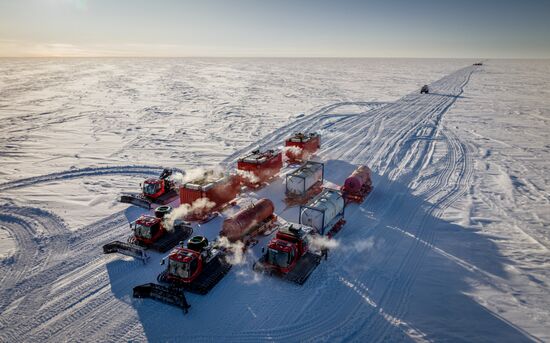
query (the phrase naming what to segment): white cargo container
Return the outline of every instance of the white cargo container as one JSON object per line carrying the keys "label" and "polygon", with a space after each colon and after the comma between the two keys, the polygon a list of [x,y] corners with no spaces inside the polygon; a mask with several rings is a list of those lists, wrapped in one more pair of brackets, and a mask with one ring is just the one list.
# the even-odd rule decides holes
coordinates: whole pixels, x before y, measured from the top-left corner
{"label": "white cargo container", "polygon": [[302,165],[302,166],[286,176],[286,195],[292,197],[298,197],[305,196],[310,188],[319,182],[322,183],[324,175],[324,165],[318,162],[308,161]]}
{"label": "white cargo container", "polygon": [[324,189],[321,193],[314,198],[307,204],[300,207],[299,224],[306,225],[315,228],[319,234],[324,235],[330,231],[332,227],[336,225],[343,218],[345,203],[340,191],[331,189]]}

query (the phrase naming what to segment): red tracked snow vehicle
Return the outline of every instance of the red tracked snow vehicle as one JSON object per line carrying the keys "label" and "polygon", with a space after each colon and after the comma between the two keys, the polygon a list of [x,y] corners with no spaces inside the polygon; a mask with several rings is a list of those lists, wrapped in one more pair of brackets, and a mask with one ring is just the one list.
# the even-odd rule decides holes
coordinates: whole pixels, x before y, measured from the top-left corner
{"label": "red tracked snow vehicle", "polygon": [[211,171],[206,171],[202,176],[184,184],[180,188],[179,192],[180,198],[180,206],[183,205],[189,206],[189,213],[185,219],[195,221],[206,221],[212,218],[216,212],[221,210],[232,202],[240,192],[241,187],[239,178],[234,175],[225,176],[222,174]]}
{"label": "red tracked snow vehicle", "polygon": [[239,159],[237,165],[238,173],[243,184],[249,187],[257,188],[272,178],[279,173],[283,165],[282,154],[280,151],[268,150],[262,152],[259,150],[254,150],[249,154]]}
{"label": "red tracked snow vehicle", "polygon": [[160,206],[155,212],[156,216],[144,215],[140,216],[137,220],[129,224],[134,234],[128,238],[127,242],[115,241],[107,244],[102,247],[105,254],[112,253],[120,253],[140,259],[146,262],[148,258],[144,248],[149,248],[161,252],[165,252],[172,248],[180,242],[188,238],[193,232],[192,228],[184,222],[177,220],[174,223],[172,229],[168,230],[165,225],[164,220],[164,216],[172,211],[169,206]]}
{"label": "red tracked snow vehicle", "polygon": [[279,229],[275,237],[268,243],[267,248],[262,250],[265,254],[253,265],[253,269],[256,271],[278,276],[289,281],[303,285],[315,268],[319,265],[322,255],[312,250],[311,244],[311,240],[316,234],[313,228],[291,224],[286,224]]}
{"label": "red tracked snow vehicle", "polygon": [[317,152],[320,147],[321,143],[321,136],[317,133],[313,133],[305,134],[299,132],[285,140],[285,148],[286,152],[285,155],[289,163],[295,163],[304,161],[308,160],[311,156]]}
{"label": "red tracked snow vehicle", "polygon": [[181,307],[183,308],[186,313],[190,306],[187,301],[184,292],[187,291],[203,295],[208,293],[229,271],[233,266],[226,261],[224,252],[216,247],[204,237],[200,236],[195,236],[187,242],[187,246],[181,245],[173,249],[168,256],[162,260],[161,264],[167,264],[167,268],[157,276],[157,280],[160,284],[148,283],[134,287],[132,295],[136,298],[150,298]]}
{"label": "red tracked snow vehicle", "polygon": [[319,162],[307,161],[297,169],[286,175],[285,186],[285,203],[290,206],[305,203],[314,196],[322,191],[322,186],[324,178],[324,164]]}
{"label": "red tracked snow vehicle", "polygon": [[372,191],[372,186],[371,173],[370,169],[366,166],[363,165],[356,168],[350,176],[345,180],[344,184],[341,188],[342,193],[346,203],[353,202],[358,203],[362,203],[367,195]]}
{"label": "red tracked snow vehicle", "polygon": [[224,220],[220,236],[226,237],[231,242],[242,241],[247,244],[259,233],[265,232],[273,228],[277,219],[277,218],[274,214],[274,206],[271,200],[264,198],[249,206],[241,210],[230,217]]}
{"label": "red tracked snow vehicle", "polygon": [[141,184],[142,192],[141,194],[135,193],[123,193],[120,197],[119,201],[123,203],[128,203],[147,209],[151,209],[152,204],[159,204],[163,205],[171,202],[177,198],[177,192],[175,183],[170,179],[175,170],[173,169],[164,169],[158,178],[148,178]]}
{"label": "red tracked snow vehicle", "polygon": [[231,264],[228,263],[225,258],[226,254],[223,250],[219,249],[204,237],[200,236],[195,236],[187,242],[187,246],[178,246],[171,251],[168,257],[162,260],[162,264],[168,263],[166,270],[157,276],[157,281],[171,285],[193,293],[202,294],[207,294],[231,268]]}

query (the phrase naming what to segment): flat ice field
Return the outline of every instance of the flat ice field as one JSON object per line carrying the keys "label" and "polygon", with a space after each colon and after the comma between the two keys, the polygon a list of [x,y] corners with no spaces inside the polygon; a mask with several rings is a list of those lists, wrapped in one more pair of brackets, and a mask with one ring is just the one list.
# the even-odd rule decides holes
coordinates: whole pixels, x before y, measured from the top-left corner
{"label": "flat ice field", "polygon": [[[472,60],[271,59],[0,59],[0,342],[39,341],[201,341],[212,342],[303,341],[320,342],[439,341],[550,341],[550,61],[488,61],[482,66],[472,66]],[[153,301],[132,299],[132,286],[155,280],[163,255],[155,253],[147,265],[127,257],[102,254],[102,244],[129,236],[128,223],[146,211],[115,202],[119,191],[136,191],[143,178],[158,174],[164,167],[193,168],[219,166],[230,170],[240,155],[258,146],[279,147],[287,135],[299,130],[320,132],[323,140],[319,158],[326,162],[326,182],[340,184],[357,165],[366,164],[372,168],[374,189],[363,204],[346,208],[346,223],[329,254],[302,287],[253,273],[251,266],[267,236],[206,296],[187,294],[191,309],[185,316],[181,309]],[[262,197],[281,198],[283,181],[279,180],[259,191],[242,194],[239,205]],[[223,218],[219,217],[205,225],[194,225],[195,233],[214,238]],[[297,210],[276,203],[276,213],[288,221],[297,221]],[[420,86],[430,83],[431,95],[419,95]]]}

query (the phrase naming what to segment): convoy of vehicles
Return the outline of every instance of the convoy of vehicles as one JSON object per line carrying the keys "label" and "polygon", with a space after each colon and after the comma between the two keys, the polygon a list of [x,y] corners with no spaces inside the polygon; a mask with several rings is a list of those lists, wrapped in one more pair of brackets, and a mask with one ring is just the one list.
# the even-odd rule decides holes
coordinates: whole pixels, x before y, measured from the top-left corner
{"label": "convoy of vehicles", "polygon": [[[262,250],[262,256],[253,266],[254,271],[276,276],[300,285],[304,283],[327,254],[328,248],[315,243],[320,239],[332,238],[345,224],[344,214],[346,206],[352,203],[361,203],[372,190],[371,170],[366,166],[358,166],[339,189],[323,188],[325,164],[309,160],[320,149],[320,135],[316,133],[297,133],[285,140],[284,158],[288,164],[283,174],[283,152],[274,150],[255,150],[238,160],[236,174],[224,174],[210,170],[193,179],[178,185],[171,180],[172,170],[166,169],[158,179],[147,179],[142,186],[142,194],[120,200],[149,209],[154,204],[179,197],[179,206],[183,206],[184,211],[173,211],[172,207],[165,205],[156,207],[154,214],[144,214],[130,224],[133,234],[126,242],[116,241],[103,246],[104,253],[119,252],[145,261],[150,257],[145,253],[147,249],[170,253],[161,260],[166,267],[158,276],[157,283],[148,283],[134,287],[133,295],[137,298],[151,298],[181,307],[187,312],[190,306],[183,292],[206,294],[228,273],[232,266],[230,259],[233,254],[239,253],[259,242],[262,236],[272,237]],[[275,205],[271,199],[265,198],[253,202],[231,215],[227,215],[220,228],[218,237],[211,242],[204,236],[196,236],[183,243],[193,232],[191,221],[203,223],[236,202],[241,192],[268,184],[280,176],[284,176],[284,201],[288,207],[299,205],[297,223],[290,223],[277,217]],[[236,243],[242,251],[236,251],[231,245]],[[295,163],[301,164],[289,171]],[[171,218],[176,215],[182,218]]]}

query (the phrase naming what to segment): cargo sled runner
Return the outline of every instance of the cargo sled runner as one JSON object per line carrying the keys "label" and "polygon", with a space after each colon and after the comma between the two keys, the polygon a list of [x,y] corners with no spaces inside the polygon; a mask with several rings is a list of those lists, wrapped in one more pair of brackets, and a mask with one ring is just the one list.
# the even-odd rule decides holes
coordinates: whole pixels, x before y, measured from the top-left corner
{"label": "cargo sled runner", "polygon": [[151,209],[152,204],[158,204],[165,205],[178,198],[178,194],[175,183],[170,179],[175,170],[171,169],[164,169],[158,178],[150,178],[145,180],[141,185],[142,193],[123,193],[120,197],[119,201],[123,203],[128,203],[147,209]]}

